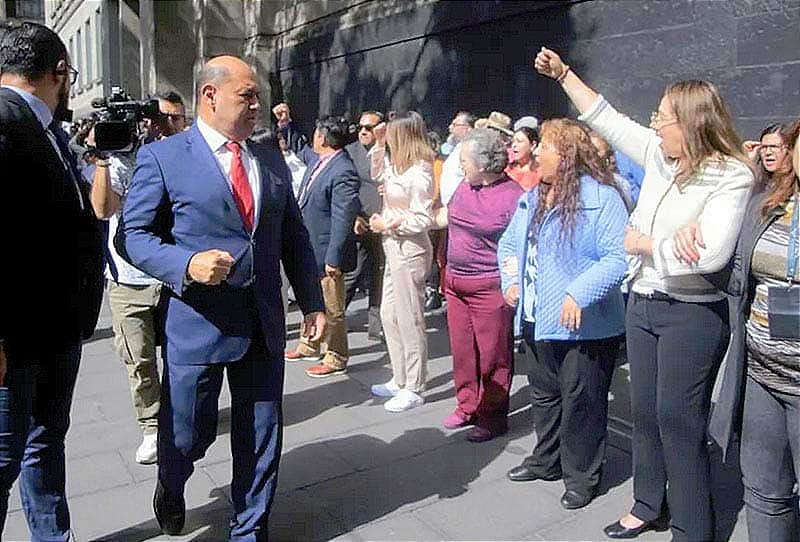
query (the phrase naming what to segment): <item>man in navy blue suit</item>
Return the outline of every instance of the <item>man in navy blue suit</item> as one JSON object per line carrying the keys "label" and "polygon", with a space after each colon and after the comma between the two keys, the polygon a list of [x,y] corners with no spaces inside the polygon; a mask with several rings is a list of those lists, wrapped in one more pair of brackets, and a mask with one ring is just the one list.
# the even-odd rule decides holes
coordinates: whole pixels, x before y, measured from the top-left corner
{"label": "man in navy blue suit", "polygon": [[[349,139],[349,123],[342,117],[328,116],[317,119],[311,145],[301,143],[305,140],[294,133],[287,104],[280,104],[272,110],[278,117],[279,127],[287,131],[287,139],[301,158],[308,165],[298,193],[298,201],[305,224],[309,231],[318,266],[317,273],[321,283],[328,326],[326,353],[319,363],[306,370],[308,376],[319,378],[345,373],[349,355],[345,312],[346,302],[344,273],[351,271],[356,267],[357,253],[353,228],[355,219],[361,208],[359,197],[360,179],[353,161],[344,149]],[[297,349],[286,353],[286,361],[307,360],[319,360],[321,343],[307,334],[302,334]]]}
{"label": "man in navy blue suit", "polygon": [[[58,124],[66,117],[70,88],[79,73],[72,67],[66,46],[52,30],[35,23],[0,23],[8,26],[7,34],[0,28],[0,241],[4,256],[0,269],[0,536],[4,528],[10,489],[19,477],[19,492],[32,540],[62,541],[71,539],[69,511],[66,498],[64,441],[70,422],[69,415],[81,357],[81,339],[88,339],[95,329],[103,293],[102,268],[103,241],[87,192],[68,147],[68,140]],[[35,210],[35,218],[20,228],[20,205],[26,203]]]}
{"label": "man in navy blue suit", "polygon": [[134,265],[163,282],[168,289],[165,324],[164,370],[158,441],[158,480],[154,498],[154,513],[164,533],[180,534],[185,520],[184,484],[216,436],[219,397],[223,373],[226,369],[231,393],[231,445],[233,457],[232,498],[236,515],[231,523],[230,541],[258,541],[267,539],[267,520],[275,489],[282,437],[281,403],[283,383],[284,316],[281,295],[279,265],[282,261],[305,317],[304,332],[319,338],[326,327],[314,255],[291,189],[291,176],[277,146],[249,141],[260,112],[258,83],[252,69],[239,58],[224,56],[209,60],[200,73],[198,88],[198,120],[190,130],[140,149],[117,240],[122,254]]}

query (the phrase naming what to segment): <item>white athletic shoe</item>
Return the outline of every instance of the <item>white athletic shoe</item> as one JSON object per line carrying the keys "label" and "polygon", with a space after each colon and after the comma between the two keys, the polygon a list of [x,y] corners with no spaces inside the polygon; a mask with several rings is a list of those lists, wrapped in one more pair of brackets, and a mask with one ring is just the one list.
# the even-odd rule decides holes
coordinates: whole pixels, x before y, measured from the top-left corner
{"label": "white athletic shoe", "polygon": [[393,412],[400,412],[412,409],[416,407],[420,406],[424,403],[424,399],[416,393],[405,389],[400,389],[393,398],[389,400],[384,404],[384,408],[388,411]]}
{"label": "white athletic shoe", "polygon": [[371,393],[376,396],[383,397],[393,397],[400,391],[400,387],[395,383],[393,378],[387,382],[383,384],[377,384],[371,386]]}
{"label": "white athletic shoe", "polygon": [[152,464],[157,462],[157,433],[152,433],[150,434],[145,434],[141,443],[136,452],[135,457],[136,462],[140,464]]}

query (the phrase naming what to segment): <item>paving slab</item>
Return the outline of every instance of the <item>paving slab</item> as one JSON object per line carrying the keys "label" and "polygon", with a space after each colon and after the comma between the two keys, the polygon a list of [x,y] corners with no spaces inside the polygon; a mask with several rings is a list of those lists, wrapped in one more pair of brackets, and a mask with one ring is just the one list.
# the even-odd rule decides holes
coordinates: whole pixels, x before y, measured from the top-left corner
{"label": "paving slab", "polygon": [[[369,386],[390,379],[391,371],[383,344],[366,339],[366,299],[356,299],[348,315],[352,356],[347,375],[318,381],[303,374],[310,363],[286,364],[284,449],[276,498],[270,518],[271,539],[280,541],[453,540],[603,540],[601,528],[629,509],[632,497],[627,370],[623,359],[615,376],[610,407],[613,416],[600,496],[585,509],[569,512],[560,508],[561,482],[512,483],[504,477],[507,470],[519,464],[536,444],[524,367],[520,363],[512,383],[509,433],[493,441],[476,445],[465,440],[466,429],[447,431],[440,424],[456,405],[452,384],[452,363],[443,312],[428,318],[431,359],[424,406],[399,414],[385,412],[382,399],[371,397]],[[110,330],[110,313],[105,305],[96,335],[85,345],[66,448],[71,515],[76,541],[224,541],[231,516],[230,395],[226,384],[222,388],[217,440],[198,463],[187,487],[187,529],[180,538],[161,535],[153,517],[151,500],[158,466],[136,465],[133,454],[141,439],[128,392],[126,371],[114,352]],[[734,540],[746,540],[738,470],[717,465],[714,470],[716,504],[726,518],[720,532]],[[15,486],[10,497],[4,540],[26,540],[30,537]],[[295,341],[300,316],[296,310],[289,314],[289,328]],[[647,533],[644,540],[669,540],[669,533]]]}

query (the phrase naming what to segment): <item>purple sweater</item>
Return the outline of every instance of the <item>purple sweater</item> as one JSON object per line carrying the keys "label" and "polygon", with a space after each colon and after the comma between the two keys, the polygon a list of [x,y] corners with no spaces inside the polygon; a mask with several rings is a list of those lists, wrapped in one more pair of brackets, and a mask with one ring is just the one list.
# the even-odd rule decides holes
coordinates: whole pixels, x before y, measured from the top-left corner
{"label": "purple sweater", "polygon": [[499,278],[500,274],[497,261],[497,247],[499,239],[510,222],[523,191],[519,185],[509,177],[505,175],[495,183],[485,186],[472,186],[465,181],[459,185],[448,206],[448,227],[447,272],[459,277],[472,278]]}

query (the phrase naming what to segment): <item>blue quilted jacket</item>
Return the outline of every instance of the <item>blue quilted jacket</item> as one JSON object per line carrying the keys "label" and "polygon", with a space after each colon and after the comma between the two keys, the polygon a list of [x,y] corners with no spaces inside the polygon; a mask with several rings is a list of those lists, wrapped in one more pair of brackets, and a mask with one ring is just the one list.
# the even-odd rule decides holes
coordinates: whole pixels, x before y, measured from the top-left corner
{"label": "blue quilted jacket", "polygon": [[[620,286],[626,270],[626,257],[624,249],[624,238],[628,215],[622,199],[615,188],[598,183],[593,177],[585,176],[581,178],[581,208],[573,239],[562,240],[560,219],[553,209],[547,214],[538,231],[537,264],[534,283],[535,295],[535,340],[591,340],[618,336],[624,334],[624,309]],[[525,290],[520,278],[525,276],[524,266],[528,256],[531,220],[537,205],[539,191],[538,187],[520,197],[514,216],[498,244],[498,260],[501,270],[501,284],[503,292],[516,283],[520,286],[520,298],[515,319],[515,331],[519,334]],[[570,295],[582,309],[581,326],[574,333],[560,325],[560,312],[566,295]],[[518,264],[517,274],[506,274],[503,263],[508,257],[516,257]]]}

